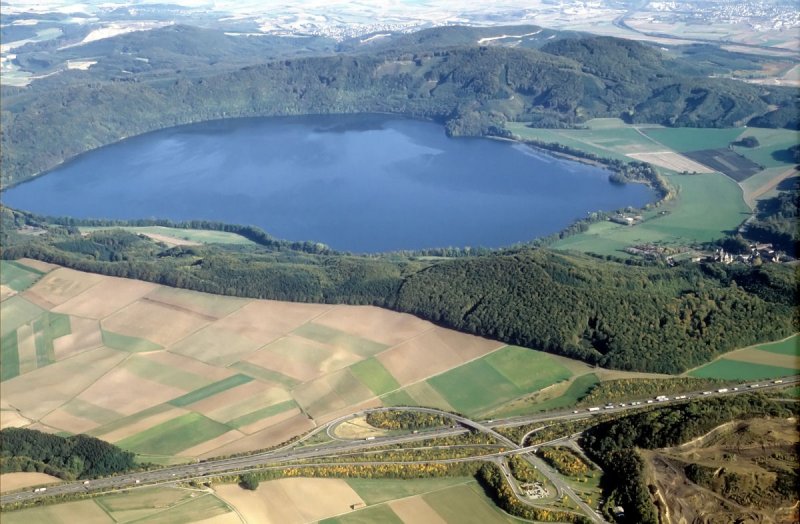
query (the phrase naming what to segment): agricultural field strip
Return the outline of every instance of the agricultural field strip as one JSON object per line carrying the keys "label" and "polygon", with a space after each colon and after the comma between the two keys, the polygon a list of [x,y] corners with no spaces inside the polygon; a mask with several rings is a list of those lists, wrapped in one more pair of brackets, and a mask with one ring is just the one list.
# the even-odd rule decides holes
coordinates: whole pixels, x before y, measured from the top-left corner
{"label": "agricultural field strip", "polygon": [[[328,455],[339,450],[348,451],[360,447],[366,448],[387,445],[398,442],[430,439],[430,434],[388,438],[369,442],[357,441],[337,448],[331,447],[317,451],[293,451],[291,448],[325,429],[327,425],[319,427],[296,442],[267,452],[241,457],[208,461],[200,464],[184,465],[146,472],[122,475],[93,481],[95,488],[105,490],[95,494],[110,493],[130,488],[136,485],[135,480],[140,479],[150,485],[172,484],[178,476],[182,481],[195,479],[200,480],[221,475],[230,472],[240,472],[249,468],[257,468],[276,461],[286,462],[299,459],[298,455]],[[7,504],[20,501],[73,493],[85,493],[85,488],[81,481],[60,485],[45,493],[21,492],[7,494],[0,497],[0,504]],[[568,418],[585,418],[590,415],[584,413],[578,415],[561,412],[541,415],[494,421],[490,426],[499,427]],[[800,377],[792,377],[779,385],[774,384],[764,385],[765,389],[800,383]],[[641,406],[630,406],[614,408],[616,412],[641,409]],[[733,395],[746,393],[749,389],[743,386],[740,391],[731,391],[720,395]],[[686,400],[663,402],[659,405],[686,402]],[[328,424],[347,418],[343,417],[336,421],[332,421]],[[355,413],[348,416],[359,415]]]}

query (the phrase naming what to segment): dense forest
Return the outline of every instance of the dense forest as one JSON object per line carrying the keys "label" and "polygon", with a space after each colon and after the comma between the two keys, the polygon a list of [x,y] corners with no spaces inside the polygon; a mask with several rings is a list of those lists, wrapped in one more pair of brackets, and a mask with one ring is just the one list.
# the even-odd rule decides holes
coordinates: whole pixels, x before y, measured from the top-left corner
{"label": "dense forest", "polygon": [[0,473],[23,471],[28,472],[43,472],[67,480],[93,478],[131,470],[137,466],[133,454],[101,440],[84,435],[62,437],[24,428],[7,428],[0,431]]}
{"label": "dense forest", "polygon": [[[207,61],[185,58],[191,71],[182,70],[174,54],[157,74],[144,71],[114,76],[104,67],[83,72],[67,72],[39,81],[24,89],[3,88],[2,134],[0,138],[3,185],[16,184],[75,155],[122,138],[165,127],[219,118],[327,113],[388,112],[441,121],[451,135],[505,134],[502,125],[506,121],[530,121],[539,126],[570,126],[594,117],[622,117],[628,121],[697,127],[721,127],[745,124],[797,128],[797,93],[789,88],[755,86],[741,82],[688,74],[686,66],[664,56],[656,47],[610,37],[558,38],[535,49],[498,47],[406,46],[399,44],[373,52],[285,58],[237,68],[209,68],[208,61],[221,62],[219,52],[238,49],[221,42]],[[158,45],[159,56],[176,47],[173,39],[186,39],[186,31],[173,28],[140,37],[122,48],[145,52]],[[116,60],[132,59],[117,49]]]}
{"label": "dense forest", "polygon": [[[30,257],[86,271],[138,279],[217,294],[307,302],[377,305],[412,314],[444,326],[617,369],[678,373],[703,363],[730,349],[782,338],[798,331],[796,270],[783,265],[770,264],[759,267],[725,266],[721,264],[637,265],[604,260],[583,255],[528,248],[509,249],[478,256],[461,254],[458,258],[439,259],[391,254],[364,256],[331,253],[320,247],[276,242],[264,235],[263,243],[252,247],[211,245],[170,248],[124,230],[97,231],[83,236],[75,226],[81,222],[70,218],[66,227],[45,219],[5,208],[2,212],[2,257],[9,259]],[[18,234],[21,227],[41,228],[42,235]],[[250,238],[262,238],[251,231]]]}
{"label": "dense forest", "polygon": [[732,420],[759,417],[790,417],[793,413],[791,409],[759,395],[747,395],[698,400],[685,404],[647,411],[596,425],[584,432],[581,445],[604,470],[603,484],[608,508],[620,504],[625,510],[625,522],[640,524],[657,524],[659,520],[643,475],[644,464],[640,456],[635,452],[635,448],[654,449],[675,446],[707,433],[715,427]]}

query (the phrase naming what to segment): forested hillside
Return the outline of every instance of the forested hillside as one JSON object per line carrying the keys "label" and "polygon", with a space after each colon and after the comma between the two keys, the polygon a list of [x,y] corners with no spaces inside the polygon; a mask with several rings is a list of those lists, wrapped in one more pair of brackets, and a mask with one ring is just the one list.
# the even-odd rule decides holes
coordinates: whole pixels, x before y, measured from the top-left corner
{"label": "forested hillside", "polygon": [[[676,74],[677,68],[654,47],[623,40],[595,37],[557,39],[538,50],[503,47],[420,47],[419,43],[367,52],[268,61],[232,71],[228,67],[210,67],[215,63],[224,63],[225,50],[240,50],[223,40],[203,57],[195,34],[173,29],[159,33],[160,39],[129,36],[125,49],[143,53],[157,43],[159,60],[143,65],[122,63],[128,55],[118,52],[115,61],[89,71],[67,71],[22,89],[3,88],[2,183],[14,185],[81,152],[147,131],[192,122],[232,117],[329,113],[388,112],[442,121],[451,135],[503,134],[502,123],[511,120],[531,121],[540,126],[570,126],[594,117],[623,117],[630,121],[701,127],[722,127],[742,124],[755,119],[767,126],[797,126],[796,92],[786,88],[766,88],[728,80]],[[192,42],[193,53],[178,53],[170,39]],[[113,38],[102,46],[115,50]],[[182,71],[181,62],[195,69]],[[114,75],[114,66],[127,73]]]}
{"label": "forested hillside", "polygon": [[20,471],[35,471],[47,473],[68,480],[79,478],[92,478],[130,470],[136,466],[133,454],[101,440],[84,435],[78,435],[65,438],[38,431],[21,428],[8,428],[0,431],[0,473]]}
{"label": "forested hillside", "polygon": [[[71,227],[58,226],[44,219],[5,209],[3,213],[3,258],[31,257],[86,271],[145,280],[212,293],[305,302],[371,304],[413,314],[448,327],[619,369],[677,373],[705,362],[722,352],[754,343],[778,339],[798,331],[797,284],[793,268],[776,264],[753,268],[718,265],[636,266],[579,255],[523,248],[474,257],[463,252],[460,258],[440,260],[395,254],[364,256],[332,253],[317,245],[282,243],[264,236],[257,247],[210,245],[170,248],[123,230],[99,231],[83,236],[74,226],[83,222],[70,218]],[[43,235],[17,235],[14,229],[27,225],[43,229]],[[250,238],[260,238],[250,230]]]}

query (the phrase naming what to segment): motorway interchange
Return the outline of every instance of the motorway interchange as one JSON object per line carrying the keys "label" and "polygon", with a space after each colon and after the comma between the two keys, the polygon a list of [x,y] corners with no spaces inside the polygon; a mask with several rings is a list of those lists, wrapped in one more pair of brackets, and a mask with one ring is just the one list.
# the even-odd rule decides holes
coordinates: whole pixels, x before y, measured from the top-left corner
{"label": "motorway interchange", "polygon": [[[203,481],[217,476],[237,474],[262,469],[291,467],[302,460],[302,466],[323,466],[331,464],[324,459],[382,447],[412,442],[418,442],[475,431],[491,436],[503,446],[503,450],[491,454],[459,458],[417,461],[412,463],[448,463],[480,460],[493,462],[499,465],[505,478],[520,501],[530,505],[502,458],[512,455],[519,455],[544,475],[555,487],[558,497],[567,496],[594,522],[605,522],[603,517],[581,500],[568,484],[533,452],[539,446],[567,441],[574,435],[564,435],[550,442],[526,447],[524,443],[531,432],[526,433],[518,443],[497,432],[498,428],[518,427],[540,422],[587,419],[605,413],[623,412],[651,407],[655,404],[672,404],[715,395],[735,395],[760,389],[782,387],[800,383],[800,376],[787,379],[756,383],[748,383],[710,391],[700,391],[668,397],[661,395],[653,399],[642,399],[575,410],[491,420],[480,422],[458,415],[431,408],[416,407],[377,408],[355,412],[328,422],[289,444],[272,450],[243,456],[218,459],[84,481],[67,482],[50,487],[8,493],[0,497],[0,505],[29,502],[40,498],[89,493],[100,494],[140,487],[191,481]],[[404,410],[439,415],[449,418],[454,424],[446,427],[400,435],[348,440],[335,436],[335,430],[341,424],[371,411]],[[334,438],[333,442],[313,448],[306,442],[322,433]],[[356,462],[361,465],[413,462]],[[337,465],[350,464],[336,461]]]}

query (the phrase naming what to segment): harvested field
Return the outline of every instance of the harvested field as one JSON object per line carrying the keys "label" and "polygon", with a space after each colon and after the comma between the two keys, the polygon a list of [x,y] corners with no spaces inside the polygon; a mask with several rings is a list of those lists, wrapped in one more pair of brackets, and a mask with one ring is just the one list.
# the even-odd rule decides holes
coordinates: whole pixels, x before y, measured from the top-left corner
{"label": "harvested field", "polygon": [[409,314],[397,313],[371,306],[348,306],[344,307],[335,307],[328,312],[315,319],[315,323],[348,333],[389,346],[396,345],[403,341],[418,335],[432,327],[431,323],[419,319]]}
{"label": "harvested field", "polygon": [[266,344],[286,334],[312,319],[329,310],[332,306],[311,304],[287,303],[265,300],[251,302],[214,325],[218,327],[240,333],[254,341],[262,344]]}
{"label": "harvested field", "polygon": [[[240,417],[261,409],[290,400],[291,396],[286,390],[254,380],[218,393],[208,398],[197,401],[190,406],[192,410],[202,413],[210,418],[225,423],[230,420]],[[235,375],[239,377],[244,375]]]}
{"label": "harvested field", "polygon": [[157,361],[147,358],[150,355],[133,355],[127,359],[120,367],[144,379],[157,382],[164,385],[181,389],[184,393],[207,386],[212,381],[202,376],[180,368],[166,368]]}
{"label": "harvested field", "polygon": [[70,321],[71,333],[53,340],[54,351],[56,360],[63,360],[83,352],[97,348],[103,345],[103,340],[98,321],[79,317],[70,317]]}
{"label": "harvested field", "polygon": [[359,494],[368,505],[373,505],[385,502],[428,493],[455,486],[474,482],[473,477],[434,477],[430,478],[406,479],[397,479],[383,478],[379,479],[351,478],[347,479],[348,484]]}
{"label": "harvested field", "polygon": [[379,354],[377,358],[401,385],[412,383],[442,372],[457,366],[463,362],[461,356],[438,337],[434,331],[429,331]]}
{"label": "harvested field", "polygon": [[229,421],[227,425],[235,428],[248,435],[256,433],[270,427],[278,425],[302,413],[293,400],[288,402],[269,407],[233,420]]}
{"label": "harvested field", "polygon": [[389,506],[396,515],[405,523],[411,524],[421,522],[428,524],[448,524],[422,497],[418,496],[390,502]]}
{"label": "harvested field", "polygon": [[320,324],[312,323],[307,323],[294,330],[293,335],[316,341],[359,356],[363,358],[375,355],[389,346],[374,341],[352,335]]}
{"label": "harvested field", "polygon": [[[93,384],[80,394],[78,398],[86,400],[106,409],[119,412],[123,415],[131,415],[150,407],[164,403],[183,394],[184,390],[155,381],[144,378],[123,367],[119,367],[111,371]],[[147,392],[146,396],[139,393]]]}
{"label": "harvested field", "polygon": [[243,307],[252,300],[247,299],[217,295],[169,287],[159,286],[147,295],[146,299],[156,302],[195,312],[199,314],[217,319],[226,316]]}
{"label": "harvested field", "polygon": [[342,369],[361,360],[360,356],[335,345],[329,345],[300,337],[289,335],[266,346],[260,353],[269,353],[269,359],[277,357],[275,364],[282,362],[290,363],[290,369],[283,369],[279,366],[273,364],[272,368],[281,373],[295,377],[301,380],[309,380],[320,375]]}
{"label": "harvested field", "polygon": [[267,428],[210,452],[198,457],[202,459],[216,456],[225,455],[268,448],[282,443],[315,427],[315,423],[304,414],[299,414],[275,426]]}
{"label": "harvested field", "polygon": [[229,377],[235,373],[225,368],[221,368],[206,364],[197,360],[180,355],[167,351],[159,351],[140,356],[141,358],[154,363],[159,366],[166,368],[172,368],[180,370],[202,378],[210,382],[214,382]]}
{"label": "harvested field", "polygon": [[59,524],[114,524],[115,521],[92,500],[80,501],[48,506],[37,507],[3,514],[3,524],[27,524],[36,523]]}
{"label": "harvested field", "polygon": [[261,483],[256,491],[244,490],[236,485],[220,485],[215,487],[218,495],[242,514],[248,523],[298,524],[312,522],[328,517],[350,512],[352,504],[364,504],[358,494],[342,479],[288,478]]}
{"label": "harvested field", "polygon": [[727,148],[722,149],[702,150],[689,152],[685,153],[686,156],[712,169],[723,173],[738,182],[743,181],[761,171],[762,167],[743,156]]}
{"label": "harvested field", "polygon": [[63,407],[50,413],[40,420],[41,422],[56,429],[65,431],[69,433],[76,434],[85,433],[99,426],[97,422],[66,412]]}
{"label": "harvested field", "polygon": [[200,330],[185,338],[170,348],[171,352],[187,356],[215,366],[226,366],[242,359],[259,348],[260,344],[234,331],[218,327],[215,323]]}
{"label": "harvested field", "polygon": [[117,521],[122,522],[132,521],[166,509],[177,504],[186,502],[194,496],[196,492],[181,489],[161,487],[131,490],[127,492],[97,497],[94,500]]}
{"label": "harvested field", "polygon": [[6,492],[28,487],[54,484],[63,482],[61,479],[44,473],[30,472],[16,472],[12,473],[0,474],[0,492]]}
{"label": "harvested field", "polygon": [[159,351],[164,347],[144,339],[116,333],[106,330],[101,330],[103,344],[109,348],[116,349],[132,353]]}
{"label": "harvested field", "polygon": [[0,301],[3,301],[17,294],[17,292],[10,287],[4,284],[0,284]]}
{"label": "harvested field", "polygon": [[215,438],[201,442],[201,443],[180,452],[180,455],[184,456],[195,457],[212,452],[214,450],[226,444],[228,444],[244,437],[243,433],[237,430],[231,430]]}
{"label": "harvested field", "polygon": [[19,373],[24,374],[37,369],[37,360],[35,338],[35,334],[31,324],[26,324],[21,326],[17,330],[17,349],[19,365]]}
{"label": "harvested field", "polygon": [[34,302],[45,308],[50,309],[66,302],[101,282],[105,277],[94,274],[81,272],[65,268],[59,268],[45,275],[35,286],[24,292],[24,295]]}
{"label": "harvested field", "polygon": [[154,407],[97,428],[89,434],[110,442],[114,443],[145,431],[169,420],[177,418],[189,412],[184,409],[178,408],[168,405],[161,405]]}
{"label": "harvested field", "polygon": [[290,389],[301,382],[291,377],[284,375],[273,370],[267,369],[247,361],[240,361],[230,366],[229,368],[251,376],[263,382],[275,384]]}
{"label": "harvested field", "polygon": [[198,520],[203,520],[217,516],[223,516],[230,513],[230,509],[223,501],[211,494],[194,492],[189,501],[174,505],[170,508],[164,511],[153,512],[150,517],[136,522],[156,522],[160,524],[181,524],[195,522]]}
{"label": "harvested field", "polygon": [[435,327],[432,331],[431,335],[445,344],[456,352],[461,358],[465,362],[475,359],[494,351],[506,345],[500,342],[439,327]]}
{"label": "harvested field", "polygon": [[658,151],[660,152],[636,153],[627,154],[628,157],[681,173],[685,172],[692,173],[710,173],[715,170],[681,154],[670,151]]}
{"label": "harvested field", "polygon": [[745,202],[754,210],[758,200],[771,197],[777,192],[777,188],[780,183],[792,177],[800,176],[800,171],[794,167],[787,169],[786,170],[785,166],[776,168],[768,168],[740,183],[743,190]]}
{"label": "harvested field", "polygon": [[347,368],[301,385],[292,391],[294,398],[312,417],[316,418],[327,413],[361,402],[374,397],[373,393],[356,378]]}
{"label": "harvested field", "polygon": [[404,524],[399,518],[391,509],[388,505],[379,505],[360,509],[337,517],[324,520],[319,524]]}
{"label": "harvested field", "polygon": [[0,412],[0,429],[12,427],[24,427],[30,424],[32,421],[22,416],[18,411],[11,409],[2,409]]}
{"label": "harvested field", "polygon": [[170,404],[177,406],[182,407],[198,402],[254,380],[250,377],[242,374],[237,374],[217,382],[212,383],[194,390],[170,401]]}
{"label": "harvested field", "polygon": [[139,300],[122,309],[113,315],[104,319],[102,323],[102,327],[113,332],[144,339],[163,346],[168,346],[199,330],[207,324],[208,320],[200,316],[153,302],[143,300]]}
{"label": "harvested field", "polygon": [[47,273],[55,269],[61,268],[57,265],[33,259],[27,258],[23,258],[16,261],[16,262],[34,270],[38,271],[42,273]]}
{"label": "harvested field", "polygon": [[57,306],[53,311],[99,320],[136,301],[159,286],[155,284],[134,280],[112,277],[107,277],[90,288]]}
{"label": "harvested field", "polygon": [[[82,353],[59,363],[41,368],[20,377],[16,377],[3,383],[3,400],[19,409],[24,416],[33,420],[38,420],[48,413],[85,390],[125,358],[126,354],[103,348]],[[70,376],[70,380],[62,379]],[[94,398],[87,397],[90,402]]]}

